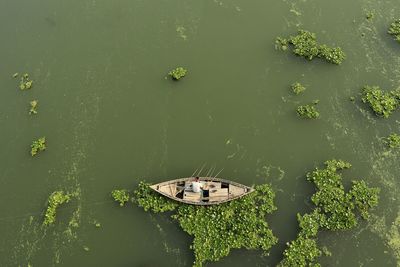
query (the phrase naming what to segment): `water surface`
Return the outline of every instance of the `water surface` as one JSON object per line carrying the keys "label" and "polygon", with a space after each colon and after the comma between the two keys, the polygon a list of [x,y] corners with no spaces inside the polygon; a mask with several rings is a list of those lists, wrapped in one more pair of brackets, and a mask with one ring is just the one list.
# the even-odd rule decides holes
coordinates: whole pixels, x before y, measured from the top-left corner
{"label": "water surface", "polygon": [[[152,183],[189,175],[204,165],[203,174],[221,172],[220,176],[248,185],[270,182],[277,193],[276,202],[278,210],[267,218],[279,242],[266,257],[259,251],[235,250],[221,261],[206,266],[273,266],[280,261],[286,243],[295,237],[297,230],[296,213],[310,211],[313,186],[305,181],[305,173],[330,158],[340,158],[352,163],[354,168],[344,173],[346,183],[359,177],[382,189],[380,205],[369,222],[363,222],[355,230],[337,233],[322,232],[319,236],[320,244],[328,247],[334,256],[320,258],[323,266],[396,266],[400,260],[386,244],[392,237],[391,224],[399,214],[400,169],[398,152],[388,152],[381,139],[392,132],[400,133],[400,111],[386,120],[375,117],[359,100],[360,88],[365,84],[378,85],[388,90],[399,87],[400,76],[400,46],[385,31],[400,10],[399,0],[318,1],[314,0],[288,1],[193,1],[53,1],[1,0],[0,5],[0,106],[1,140],[0,169],[0,266],[118,266],[190,266],[194,258],[189,246],[192,240],[166,215],[154,215],[132,206],[120,209],[109,197],[113,188],[133,188],[143,178]],[[275,37],[294,35],[299,27],[315,32],[320,43],[341,46],[348,56],[340,67],[317,60],[311,62],[274,49]],[[78,197],[59,211],[56,225],[45,230],[41,226],[46,199],[51,192],[60,189],[76,193]],[[315,121],[300,120],[295,113],[296,106],[319,99],[320,119]],[[46,135],[49,149],[34,158],[29,155],[30,141]],[[35,86],[29,91],[19,91],[18,80],[11,78],[14,72],[29,72]],[[178,66],[186,67],[190,73],[183,80],[174,82],[166,78],[167,71]],[[291,95],[290,84],[296,81],[306,84],[308,90],[301,96]],[[38,116],[28,116],[29,101],[39,99]],[[72,218],[79,222],[77,228],[68,224]],[[367,12],[373,12],[374,19],[366,20]],[[359,98],[355,103],[349,101],[350,95]],[[95,221],[101,223],[100,229],[94,226]]]}

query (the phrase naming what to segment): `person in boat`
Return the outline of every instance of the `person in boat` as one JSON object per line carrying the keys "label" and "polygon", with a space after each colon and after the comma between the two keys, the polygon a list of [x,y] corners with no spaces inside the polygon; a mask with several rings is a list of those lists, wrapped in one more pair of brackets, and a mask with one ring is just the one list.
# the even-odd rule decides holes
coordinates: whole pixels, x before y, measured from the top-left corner
{"label": "person in boat", "polygon": [[202,185],[199,180],[199,177],[197,177],[196,176],[195,181],[192,182],[192,191],[196,193],[197,193],[201,192],[202,186]]}

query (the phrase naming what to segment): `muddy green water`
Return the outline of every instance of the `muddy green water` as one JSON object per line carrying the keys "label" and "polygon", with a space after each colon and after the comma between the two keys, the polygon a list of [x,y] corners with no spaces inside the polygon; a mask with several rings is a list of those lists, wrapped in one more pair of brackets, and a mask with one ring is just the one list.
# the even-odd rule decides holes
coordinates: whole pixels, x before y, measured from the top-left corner
{"label": "muddy green water", "polygon": [[[0,0],[0,147],[0,266],[167,266],[191,266],[193,256],[189,246],[192,240],[166,214],[154,215],[132,206],[120,208],[110,199],[109,192],[115,188],[132,188],[142,179],[153,182],[188,176],[204,165],[203,174],[221,172],[220,176],[249,185],[270,182],[277,193],[276,202],[278,210],[267,218],[279,242],[267,257],[259,251],[235,250],[221,261],[206,266],[274,266],[280,259],[286,242],[294,238],[297,231],[296,212],[305,212],[312,208],[309,198],[313,192],[313,186],[305,181],[305,173],[329,158],[341,158],[352,163],[354,168],[344,173],[346,184],[353,178],[364,178],[372,185],[382,187],[380,205],[369,222],[362,222],[356,230],[334,233],[324,232],[319,236],[320,244],[328,247],[334,256],[320,258],[323,266],[400,266],[400,228],[390,225],[400,214],[400,177],[399,152],[388,152],[380,139],[392,132],[400,133],[400,111],[387,120],[374,117],[359,100],[359,92],[364,83],[390,89],[398,88],[400,78],[400,45],[385,33],[392,19],[400,16],[399,0],[281,1],[210,0],[152,1],[56,1]],[[310,62],[273,49],[275,37],[293,35],[298,27],[315,32],[321,43],[341,46],[348,57],[340,67],[317,60]],[[48,195],[58,189],[75,192],[79,197],[59,210],[56,225],[45,230],[41,227],[42,215]],[[320,119],[315,121],[300,120],[294,111],[297,105],[310,102],[319,98]],[[30,73],[35,85],[30,91],[19,91],[18,80],[11,78],[14,72]],[[48,150],[34,158],[29,155],[30,141],[46,135]],[[171,82],[165,74],[175,66],[185,66],[190,72],[181,82]],[[293,96],[288,86],[295,81],[303,82],[308,88],[302,96]],[[29,101],[39,99],[38,116],[28,116]],[[365,18],[370,10],[375,17],[369,21]],[[78,226],[68,225],[73,217],[78,222]],[[358,98],[354,104],[348,100],[352,95]],[[391,240],[397,250],[386,245]],[[100,228],[94,227],[94,222],[102,223]]]}

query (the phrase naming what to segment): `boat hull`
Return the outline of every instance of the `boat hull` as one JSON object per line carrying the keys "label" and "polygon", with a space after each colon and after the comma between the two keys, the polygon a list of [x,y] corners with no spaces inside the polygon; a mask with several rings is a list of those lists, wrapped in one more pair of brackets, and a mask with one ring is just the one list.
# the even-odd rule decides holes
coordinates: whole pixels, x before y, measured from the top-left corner
{"label": "boat hull", "polygon": [[173,200],[184,203],[194,205],[214,205],[224,203],[244,196],[254,191],[254,189],[250,187],[229,180],[212,177],[199,177],[199,181],[202,185],[202,189],[201,192],[193,192],[191,185],[195,180],[195,177],[184,178],[176,179],[152,185],[151,188],[157,192]]}

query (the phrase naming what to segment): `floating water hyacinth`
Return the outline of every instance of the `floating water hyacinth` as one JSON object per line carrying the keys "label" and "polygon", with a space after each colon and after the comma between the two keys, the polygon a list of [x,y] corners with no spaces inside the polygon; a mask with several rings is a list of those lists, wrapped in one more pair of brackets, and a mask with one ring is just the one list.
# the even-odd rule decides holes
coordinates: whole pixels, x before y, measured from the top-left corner
{"label": "floating water hyacinth", "polygon": [[29,113],[30,115],[33,114],[37,114],[37,108],[38,102],[37,100],[34,100],[30,101],[30,109]]}
{"label": "floating water hyacinth", "polygon": [[378,205],[379,193],[379,188],[369,187],[363,180],[353,181],[353,185],[349,191],[345,192],[340,171],[351,167],[350,163],[340,160],[334,160],[325,161],[325,168],[321,169],[317,168],[306,175],[308,181],[313,182],[316,188],[316,192],[312,195],[311,199],[315,206],[313,211],[303,215],[297,214],[298,221],[300,230],[296,239],[288,243],[284,253],[284,257],[278,266],[280,267],[303,266],[320,266],[317,262],[317,258],[321,256],[323,251],[325,255],[332,255],[326,248],[322,248],[322,252],[318,246],[317,239],[318,232],[322,229],[331,231],[346,230],[356,227],[358,222],[356,212],[364,219],[368,219],[370,215],[370,210]]}
{"label": "floating water hyacinth", "polygon": [[187,72],[187,70],[182,67],[177,67],[176,69],[172,70],[168,73],[174,80],[180,80],[182,78],[186,76]]}
{"label": "floating water hyacinth", "polygon": [[176,211],[171,217],[176,220],[184,231],[193,237],[193,242],[190,248],[194,250],[195,258],[194,266],[202,266],[205,261],[217,261],[229,254],[232,248],[261,249],[266,252],[277,242],[277,238],[274,236],[265,219],[266,215],[273,212],[276,208],[273,203],[275,195],[270,186],[266,184],[256,186],[255,191],[239,199],[223,204],[206,207],[183,204],[172,200],[161,195],[152,190],[147,183],[141,182],[138,189],[134,193],[134,202],[145,209],[155,212]]}
{"label": "floating water hyacinth", "polygon": [[119,204],[121,207],[125,205],[125,203],[129,201],[130,197],[128,190],[122,189],[120,190],[113,190],[111,193],[111,194],[115,201],[119,202]]}
{"label": "floating water hyacinth", "polygon": [[303,105],[302,105],[297,108],[297,114],[302,118],[312,119],[316,119],[319,118],[320,115],[315,106],[320,101],[316,100],[311,104]]}
{"label": "floating water hyacinth", "polygon": [[388,32],[391,35],[399,42],[400,42],[400,19],[396,19],[390,26]]}
{"label": "floating water hyacinth", "polygon": [[47,208],[44,217],[43,225],[47,226],[53,224],[56,220],[56,211],[59,206],[65,203],[68,203],[71,199],[71,195],[67,194],[62,191],[54,191],[49,197],[47,203]]}
{"label": "floating water hyacinth", "polygon": [[304,92],[306,89],[303,85],[298,82],[294,83],[291,86],[292,91],[297,95]]}
{"label": "floating water hyacinth", "polygon": [[400,135],[395,133],[393,133],[389,135],[386,139],[386,141],[385,139],[387,145],[391,148],[400,148]]}
{"label": "floating water hyacinth", "polygon": [[29,78],[29,74],[25,73],[21,78],[19,88],[22,90],[26,90],[31,89],[33,85],[33,81]]}
{"label": "floating water hyacinth", "polygon": [[324,44],[320,45],[316,40],[316,34],[308,31],[303,30],[299,30],[297,35],[291,36],[287,39],[281,37],[277,37],[275,44],[276,49],[280,50],[285,51],[292,47],[292,52],[296,55],[303,57],[308,60],[312,60],[315,58],[324,58],[327,62],[339,65],[344,61],[346,57],[345,54],[340,47],[331,48]]}
{"label": "floating water hyacinth", "polygon": [[46,141],[45,137],[43,137],[33,141],[31,145],[31,155],[33,156],[37,155],[38,152],[43,151],[46,149]]}
{"label": "floating water hyacinth", "polygon": [[399,108],[400,104],[400,93],[399,89],[388,92],[381,90],[379,86],[371,86],[365,85],[362,90],[362,101],[368,104],[375,114],[382,117],[387,118],[397,109]]}

